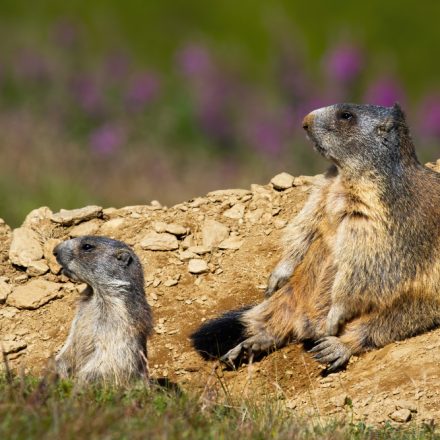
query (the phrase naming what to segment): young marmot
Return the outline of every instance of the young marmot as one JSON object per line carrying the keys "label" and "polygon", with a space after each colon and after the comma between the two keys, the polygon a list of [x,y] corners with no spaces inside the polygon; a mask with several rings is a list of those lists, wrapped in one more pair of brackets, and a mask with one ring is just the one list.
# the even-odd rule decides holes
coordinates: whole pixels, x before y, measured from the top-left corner
{"label": "young marmot", "polygon": [[54,250],[54,255],[61,266],[64,274],[73,280],[86,283],[87,287],[81,294],[77,310],[67,340],[55,359],[58,373],[63,377],[73,377],[82,382],[90,382],[97,381],[119,385],[128,383],[131,379],[148,378],[146,341],[152,329],[152,319],[151,310],[145,298],[143,270],[140,261],[131,248],[122,242],[104,237],[83,236],[60,243]]}
{"label": "young marmot", "polygon": [[303,126],[318,152],[333,163],[332,169],[313,191],[303,209],[287,228],[284,244],[284,256],[270,276],[265,301],[256,306],[231,312],[206,323],[191,336],[195,347],[205,358],[220,355],[225,362],[233,364],[242,356],[280,347],[290,342],[315,341],[313,352],[317,360],[327,365],[330,371],[344,366],[352,355],[421,333],[440,325],[440,175],[419,164],[404,116],[398,104],[391,108],[368,105],[338,104],[314,111],[305,117]]}

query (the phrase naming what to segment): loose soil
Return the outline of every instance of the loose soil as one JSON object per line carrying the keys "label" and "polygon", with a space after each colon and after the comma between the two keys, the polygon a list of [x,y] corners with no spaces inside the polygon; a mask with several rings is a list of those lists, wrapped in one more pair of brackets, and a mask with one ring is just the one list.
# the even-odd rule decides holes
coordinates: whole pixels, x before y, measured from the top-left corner
{"label": "loose soil", "polygon": [[[155,203],[151,205],[104,209],[99,216],[75,226],[64,226],[51,220],[49,210],[41,209],[31,213],[25,224],[37,233],[42,245],[51,239],[63,240],[77,234],[78,230],[123,240],[134,248],[144,265],[147,297],[153,308],[155,323],[154,335],[149,341],[149,355],[150,373],[153,378],[167,378],[184,389],[200,392],[206,403],[227,398],[236,403],[243,396],[253,400],[281,399],[291,411],[324,417],[339,417],[379,424],[389,422],[398,424],[399,416],[421,423],[433,423],[440,418],[440,329],[352,358],[345,371],[325,376],[322,369],[300,346],[292,345],[279,350],[250,365],[243,365],[236,371],[228,371],[216,363],[202,360],[190,345],[189,336],[202,322],[224,311],[261,301],[268,275],[280,257],[279,242],[286,223],[300,210],[313,185],[313,178],[295,178],[296,186],[283,191],[275,190],[272,185],[252,185],[250,191],[236,190],[220,191],[168,208]],[[75,311],[75,303],[83,286],[75,284],[63,276],[50,271],[36,278],[62,283],[61,296],[34,310],[19,309],[5,303],[0,304],[0,331],[4,347],[9,347],[8,364],[18,372],[41,374],[50,364],[50,360],[63,344]],[[239,237],[243,242],[238,250],[214,248],[198,257],[208,262],[209,272],[197,276],[188,272],[188,261],[182,261],[181,251],[189,245],[202,245],[202,226],[207,219],[213,219],[229,227],[231,236]],[[182,225],[189,231],[188,239],[179,238],[179,250],[155,251],[142,249],[140,243],[143,237],[156,228],[158,222]],[[0,224],[0,273],[11,288],[27,284],[36,277],[29,276],[24,268],[12,265],[8,257],[12,231],[6,224]],[[237,204],[245,209],[243,214],[237,208],[231,218],[223,214]],[[440,171],[440,161],[435,167]]]}

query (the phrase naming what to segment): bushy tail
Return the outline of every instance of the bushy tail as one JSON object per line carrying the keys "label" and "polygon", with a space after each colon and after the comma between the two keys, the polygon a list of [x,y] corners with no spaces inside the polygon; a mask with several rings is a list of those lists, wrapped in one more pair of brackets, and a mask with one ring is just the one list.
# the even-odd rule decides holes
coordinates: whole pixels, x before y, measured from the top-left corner
{"label": "bushy tail", "polygon": [[248,306],[240,309],[229,311],[219,317],[208,321],[204,324],[190,336],[193,346],[201,356],[205,359],[219,358],[247,338],[246,329],[241,319],[244,313],[252,307]]}

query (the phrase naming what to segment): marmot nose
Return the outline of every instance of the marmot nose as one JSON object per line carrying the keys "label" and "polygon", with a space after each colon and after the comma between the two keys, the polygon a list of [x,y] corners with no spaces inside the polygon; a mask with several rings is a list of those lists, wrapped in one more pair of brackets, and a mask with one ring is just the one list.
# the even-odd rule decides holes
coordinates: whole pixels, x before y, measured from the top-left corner
{"label": "marmot nose", "polygon": [[55,257],[57,257],[59,253],[59,249],[60,245],[58,243],[57,247],[56,245],[52,252]]}
{"label": "marmot nose", "polygon": [[306,132],[313,124],[314,117],[313,112],[305,116],[305,118],[303,119],[302,126],[304,130],[305,128]]}

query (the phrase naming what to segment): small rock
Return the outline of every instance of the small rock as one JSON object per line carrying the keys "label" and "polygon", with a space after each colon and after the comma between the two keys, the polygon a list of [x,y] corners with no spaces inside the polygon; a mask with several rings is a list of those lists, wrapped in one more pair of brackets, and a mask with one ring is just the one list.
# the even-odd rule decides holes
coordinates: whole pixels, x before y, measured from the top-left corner
{"label": "small rock", "polygon": [[297,402],[292,399],[286,401],[286,405],[285,405],[287,409],[292,409],[292,410],[296,408],[297,406]]}
{"label": "small rock", "polygon": [[337,407],[343,407],[349,402],[349,398],[347,394],[345,393],[343,393],[330,399],[331,402]]}
{"label": "small rock", "polygon": [[174,286],[178,284],[178,280],[176,279],[170,279],[166,280],[163,284],[167,287],[171,287]]}
{"label": "small rock", "polygon": [[221,223],[214,220],[206,220],[203,225],[202,230],[202,239],[203,245],[210,248],[217,246],[221,242],[226,239],[229,235],[229,228],[225,225]]}
{"label": "small rock", "polygon": [[77,209],[69,210],[62,209],[58,213],[52,214],[51,219],[54,222],[66,226],[75,225],[88,220],[102,216],[102,207],[92,205],[86,207]]}
{"label": "small rock", "polygon": [[244,241],[238,237],[234,236],[235,237],[230,237],[225,240],[224,240],[218,245],[219,249],[232,250],[238,250],[242,245]]}
{"label": "small rock", "polygon": [[192,246],[187,249],[188,253],[189,252],[200,255],[206,254],[212,251],[212,248],[205,246]]}
{"label": "small rock", "polygon": [[198,197],[189,202],[189,206],[193,208],[198,208],[204,204],[208,203],[207,202],[207,200],[203,198],[199,197]]}
{"label": "small rock", "polygon": [[216,197],[221,196],[219,197],[229,196],[233,196],[242,197],[251,194],[251,191],[243,189],[225,189],[223,190],[219,190],[213,191],[208,193],[207,196],[212,197]]}
{"label": "small rock", "polygon": [[261,208],[256,209],[256,210],[248,212],[247,213],[245,217],[247,221],[248,221],[252,224],[256,224],[262,217],[264,213],[264,210]]}
{"label": "small rock", "polygon": [[152,200],[150,203],[150,205],[154,208],[159,209],[163,208],[162,207],[161,203],[157,200]]}
{"label": "small rock", "polygon": [[3,280],[0,280],[0,304],[6,303],[5,302],[12,289],[10,285]]}
{"label": "small rock", "polygon": [[1,342],[0,347],[1,351],[6,354],[15,353],[22,350],[26,348],[27,346],[26,342],[25,342],[21,340],[9,340],[5,341],[5,340]]}
{"label": "small rock", "polygon": [[69,234],[72,238],[79,237],[85,235],[95,235],[99,228],[99,224],[93,221],[89,221],[80,224],[72,228]]}
{"label": "small rock", "polygon": [[15,307],[19,309],[36,309],[54,299],[63,297],[61,290],[62,285],[60,284],[40,279],[36,279],[29,282],[28,284],[16,287],[9,295],[7,299],[7,305]]}
{"label": "small rock", "polygon": [[407,409],[411,411],[412,412],[417,412],[417,407],[414,402],[403,400],[399,400],[395,402],[395,404],[397,409]]}
{"label": "small rock", "polygon": [[173,235],[168,233],[164,233],[150,232],[141,240],[140,245],[142,249],[157,251],[166,251],[178,249],[179,246],[177,238]]}
{"label": "small rock", "polygon": [[44,260],[40,260],[38,261],[34,261],[30,262],[27,268],[26,273],[31,276],[33,276],[33,277],[42,275],[48,272],[49,271],[49,267]]}
{"label": "small rock", "polygon": [[40,260],[43,256],[43,250],[37,233],[30,229],[21,227],[14,230],[12,234],[12,239],[9,252],[9,258],[12,263],[22,267],[27,267],[33,261]]}
{"label": "small rock", "polygon": [[43,249],[44,257],[48,265],[51,272],[56,275],[60,273],[61,269],[61,267],[58,263],[53,253],[54,248],[60,243],[63,241],[61,240],[52,238],[52,239],[47,240],[44,244]]}
{"label": "small rock", "polygon": [[231,219],[239,219],[243,218],[245,209],[244,205],[240,203],[237,203],[229,209],[224,212],[223,215],[224,216]]}
{"label": "small rock", "polygon": [[287,173],[283,172],[273,177],[270,182],[276,190],[284,190],[289,188],[293,186],[294,181],[294,177]]}
{"label": "small rock", "polygon": [[1,316],[5,318],[10,318],[14,317],[17,313],[17,309],[13,307],[4,307],[0,309],[0,316]]}
{"label": "small rock", "polygon": [[208,272],[209,270],[208,264],[203,260],[201,259],[191,259],[188,264],[188,269],[190,273],[195,274],[200,274]]}
{"label": "small rock", "polygon": [[49,219],[53,213],[52,212],[49,207],[41,207],[31,211],[26,217],[22,225],[22,227],[26,227],[30,228],[34,225],[45,219]]}
{"label": "small rock", "polygon": [[181,245],[183,250],[185,250],[192,246],[194,246],[194,241],[193,236],[189,235],[188,235],[182,240]]}
{"label": "small rock", "polygon": [[277,219],[273,222],[276,229],[282,229],[287,225],[287,221],[282,219]]}
{"label": "small rock", "polygon": [[313,184],[313,183],[316,178],[316,176],[298,176],[294,178],[293,185],[296,186],[310,185]]}
{"label": "small rock", "polygon": [[394,421],[402,423],[408,422],[411,418],[411,411],[408,409],[401,408],[403,409],[396,410],[388,416]]}
{"label": "small rock", "polygon": [[124,222],[125,224],[125,219],[121,218],[114,218],[102,224],[99,230],[100,234],[105,235],[112,235],[117,231],[123,228]]}
{"label": "small rock", "polygon": [[187,234],[187,228],[181,225],[173,223],[169,224],[162,222],[155,222],[154,227],[155,231],[159,233],[167,232],[173,235],[178,236],[183,236]]}
{"label": "small rock", "polygon": [[198,255],[194,253],[187,250],[185,251],[183,251],[178,254],[178,257],[180,261],[187,261],[196,257]]}

